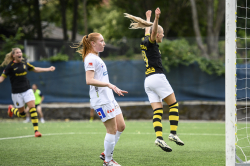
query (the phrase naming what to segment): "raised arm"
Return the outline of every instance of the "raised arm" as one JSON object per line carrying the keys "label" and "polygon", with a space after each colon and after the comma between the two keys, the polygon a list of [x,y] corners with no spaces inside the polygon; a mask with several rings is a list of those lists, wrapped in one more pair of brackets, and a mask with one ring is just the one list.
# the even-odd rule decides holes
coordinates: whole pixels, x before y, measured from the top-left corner
{"label": "raised arm", "polygon": [[158,23],[160,15],[161,12],[159,8],[158,7],[155,11],[155,19],[153,24],[152,31],[150,38],[153,43],[156,39],[157,34],[158,30]]}
{"label": "raised arm", "polygon": [[55,68],[56,67],[52,66],[48,68],[46,68],[34,67],[34,70],[33,71],[37,73],[43,72],[47,72],[51,71],[51,72],[55,70]]}
{"label": "raised arm", "polygon": [[[152,11],[150,10],[149,9],[146,13],[146,21],[149,22],[150,22],[151,15]],[[145,36],[148,34],[150,34],[150,27],[146,27],[148,28],[145,28]]]}
{"label": "raised arm", "polygon": [[89,85],[95,86],[98,87],[109,87],[111,89],[120,96],[120,95],[124,96],[123,93],[127,93],[129,92],[120,89],[114,85],[113,84],[104,82],[94,79],[94,72],[93,70],[89,70],[87,71],[86,72],[86,84]]}

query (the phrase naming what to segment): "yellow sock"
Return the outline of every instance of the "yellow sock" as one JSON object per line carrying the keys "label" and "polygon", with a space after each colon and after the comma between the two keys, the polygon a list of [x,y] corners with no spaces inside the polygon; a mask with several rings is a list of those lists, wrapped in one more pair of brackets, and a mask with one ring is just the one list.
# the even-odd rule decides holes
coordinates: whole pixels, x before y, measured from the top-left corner
{"label": "yellow sock", "polygon": [[173,104],[169,105],[170,110],[169,111],[170,130],[170,133],[175,134],[176,134],[177,129],[178,125],[179,117],[178,110],[178,106],[179,106],[177,102],[176,102]]}

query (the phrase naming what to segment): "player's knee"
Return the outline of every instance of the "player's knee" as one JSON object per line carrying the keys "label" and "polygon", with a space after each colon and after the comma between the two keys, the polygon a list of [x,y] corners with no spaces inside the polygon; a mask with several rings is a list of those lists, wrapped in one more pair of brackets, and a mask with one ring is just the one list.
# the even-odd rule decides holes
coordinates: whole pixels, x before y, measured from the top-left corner
{"label": "player's knee", "polygon": [[119,125],[118,130],[119,132],[123,132],[125,129],[126,125],[124,124],[120,126]]}

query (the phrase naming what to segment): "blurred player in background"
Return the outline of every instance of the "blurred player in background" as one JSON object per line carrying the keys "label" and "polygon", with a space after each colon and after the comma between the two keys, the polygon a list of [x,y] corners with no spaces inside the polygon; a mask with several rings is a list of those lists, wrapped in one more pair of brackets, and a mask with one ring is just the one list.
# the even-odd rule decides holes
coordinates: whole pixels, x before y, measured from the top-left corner
{"label": "blurred player in background", "polygon": [[8,77],[9,75],[12,89],[12,98],[15,108],[11,105],[9,105],[8,109],[8,113],[9,117],[13,117],[13,114],[17,116],[18,117],[25,117],[26,115],[24,109],[25,111],[25,102],[30,109],[29,111],[31,116],[31,122],[32,122],[35,133],[35,137],[40,137],[42,136],[40,132],[38,130],[38,120],[37,111],[35,107],[35,98],[32,89],[31,89],[29,81],[26,76],[28,71],[41,72],[45,72],[54,71],[55,67],[53,66],[46,68],[35,67],[32,65],[24,61],[22,57],[22,53],[21,49],[17,48],[13,48],[11,52],[7,54],[1,66],[7,65],[7,66],[0,77],[0,83],[4,81],[4,79]]}
{"label": "blurred player in background", "polygon": [[90,120],[88,121],[93,122],[94,118],[94,110],[92,106],[90,106]]}
{"label": "blurred player in background", "polygon": [[147,94],[153,110],[154,111],[153,120],[153,124],[157,139],[155,140],[155,144],[160,147],[167,152],[171,152],[172,150],[166,143],[163,139],[162,134],[162,124],[161,122],[163,113],[163,109],[162,98],[169,106],[169,111],[170,131],[169,140],[173,141],[177,144],[183,146],[184,144],[177,135],[176,131],[177,129],[179,119],[178,108],[178,104],[176,100],[174,92],[165,75],[164,74],[161,58],[161,54],[159,49],[159,45],[156,43],[161,43],[164,36],[164,32],[162,27],[158,23],[161,12],[158,7],[155,11],[155,18],[153,23],[150,22],[151,14],[150,10],[146,12],[146,17],[147,21],[144,20],[138,17],[133,16],[125,13],[125,17],[129,18],[133,21],[130,26],[131,29],[136,29],[140,28],[145,29],[145,37],[142,38],[142,41],[140,46],[142,51],[142,55],[145,62],[146,68],[146,73],[145,71],[146,76],[144,84],[144,87]]}
{"label": "blurred player in background", "polygon": [[81,54],[84,62],[86,74],[86,82],[90,87],[90,101],[91,105],[99,116],[103,123],[106,128],[106,135],[104,141],[104,152],[100,156],[101,159],[104,160],[103,166],[120,166],[113,158],[113,154],[114,148],[120,137],[125,128],[125,124],[122,112],[119,106],[114,97],[112,90],[120,96],[120,95],[124,96],[123,93],[129,93],[122,90],[117,87],[109,82],[109,79],[106,65],[103,61],[99,56],[99,52],[103,52],[105,45],[104,39],[102,35],[98,33],[90,33],[89,35],[85,35],[82,40],[77,46],[72,48],[81,48],[77,52]]}
{"label": "blurred player in background", "polygon": [[[45,122],[42,110],[41,103],[43,102],[44,98],[44,97],[40,90],[38,89],[36,84],[34,84],[33,83],[32,88],[35,98],[35,107],[37,110],[38,114],[40,118],[40,122],[42,123],[46,123]],[[26,116],[26,121],[25,119],[24,123],[27,123],[31,121],[30,118],[29,109],[28,105],[25,110]]]}

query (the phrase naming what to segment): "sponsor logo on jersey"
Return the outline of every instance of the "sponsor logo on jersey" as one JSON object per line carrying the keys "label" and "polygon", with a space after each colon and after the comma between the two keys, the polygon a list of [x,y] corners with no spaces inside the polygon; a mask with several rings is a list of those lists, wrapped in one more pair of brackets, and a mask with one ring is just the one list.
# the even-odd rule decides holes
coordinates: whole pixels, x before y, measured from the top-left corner
{"label": "sponsor logo on jersey", "polygon": [[23,66],[24,70],[26,67],[25,63]]}
{"label": "sponsor logo on jersey", "polygon": [[114,107],[112,110],[107,110],[107,113],[110,113],[115,111]]}
{"label": "sponsor logo on jersey", "polygon": [[100,119],[107,117],[106,116],[102,108],[99,108],[95,110],[98,115],[99,115]]}
{"label": "sponsor logo on jersey", "polygon": [[104,73],[103,71],[103,76],[107,75],[108,73],[106,70]]}
{"label": "sponsor logo on jersey", "polygon": [[19,68],[17,67],[15,68],[13,69],[16,70]]}
{"label": "sponsor logo on jersey", "polygon": [[15,73],[15,76],[22,76],[27,75],[27,72],[26,71],[22,73]]}

